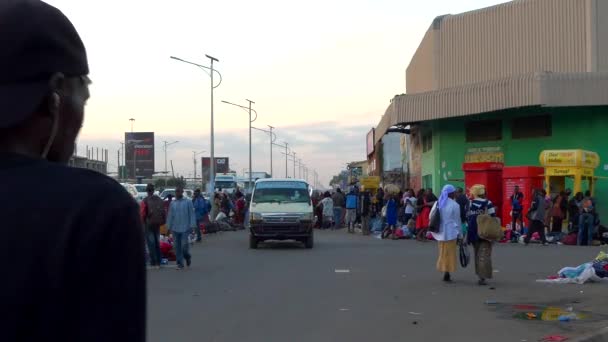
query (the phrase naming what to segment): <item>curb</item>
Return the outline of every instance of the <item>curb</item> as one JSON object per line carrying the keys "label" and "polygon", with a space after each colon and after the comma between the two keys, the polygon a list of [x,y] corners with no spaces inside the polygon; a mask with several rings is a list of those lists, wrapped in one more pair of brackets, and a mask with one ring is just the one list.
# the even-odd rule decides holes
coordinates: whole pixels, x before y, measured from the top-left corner
{"label": "curb", "polygon": [[572,340],[572,342],[608,342],[608,327],[599,330],[591,334],[575,339]]}

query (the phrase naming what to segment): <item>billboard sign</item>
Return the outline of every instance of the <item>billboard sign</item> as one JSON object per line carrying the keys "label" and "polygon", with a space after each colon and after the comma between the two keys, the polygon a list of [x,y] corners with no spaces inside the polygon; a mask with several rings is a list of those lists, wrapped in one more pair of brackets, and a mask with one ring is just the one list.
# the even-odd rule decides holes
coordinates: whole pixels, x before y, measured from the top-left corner
{"label": "billboard sign", "polygon": [[[229,159],[228,157],[215,157],[215,174],[222,173],[226,173],[230,172]],[[201,160],[202,171],[201,175],[203,180],[209,180],[210,164],[210,157],[203,157]]]}
{"label": "billboard sign", "polygon": [[374,151],[375,133],[375,129],[372,128],[368,133],[366,139],[366,146],[367,156],[370,156]]}
{"label": "billboard sign", "polygon": [[135,179],[136,177],[151,178],[155,171],[155,155],[154,132],[125,132],[125,164],[127,171],[128,178]]}

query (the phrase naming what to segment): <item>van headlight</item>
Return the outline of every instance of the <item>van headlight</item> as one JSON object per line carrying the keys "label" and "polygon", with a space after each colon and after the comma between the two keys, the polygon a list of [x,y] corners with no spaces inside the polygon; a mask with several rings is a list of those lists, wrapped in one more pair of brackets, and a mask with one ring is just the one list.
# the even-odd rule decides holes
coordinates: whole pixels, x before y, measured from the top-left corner
{"label": "van headlight", "polygon": [[311,213],[305,213],[307,214],[302,214],[300,217],[300,221],[303,222],[311,222],[313,218],[313,214]]}
{"label": "van headlight", "polygon": [[250,215],[250,223],[261,223],[263,220],[263,218],[261,214],[260,213],[256,213],[252,212]]}

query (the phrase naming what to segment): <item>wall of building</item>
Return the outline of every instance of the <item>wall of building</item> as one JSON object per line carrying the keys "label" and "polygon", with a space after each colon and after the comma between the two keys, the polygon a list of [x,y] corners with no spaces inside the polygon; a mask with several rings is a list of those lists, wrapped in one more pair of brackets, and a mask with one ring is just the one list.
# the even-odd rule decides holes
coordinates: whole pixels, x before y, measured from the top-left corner
{"label": "wall of building", "polygon": [[[504,161],[506,166],[540,166],[539,155],[542,150],[555,149],[583,149],[597,152],[600,156],[601,164],[594,174],[601,177],[608,177],[608,144],[605,137],[608,131],[608,107],[545,108],[537,107],[529,107],[460,118],[433,121],[434,132],[434,141],[439,139],[439,144],[434,146],[432,153],[425,153],[423,157],[423,174],[435,171],[434,191],[438,191],[445,183],[464,185],[457,179],[464,179],[464,173],[462,167],[467,151],[471,149],[498,148],[504,153]],[[552,135],[548,137],[525,139],[512,139],[511,124],[514,118],[540,114],[550,114],[552,119]],[[482,119],[502,119],[502,140],[498,141],[467,143],[465,126],[467,122]],[[608,179],[601,179],[597,181],[596,196],[602,212],[608,215]],[[571,182],[566,185],[572,187]]]}
{"label": "wall of building", "polygon": [[608,56],[606,52],[606,40],[597,39],[605,36],[608,29],[608,7],[605,0],[519,0],[456,15],[449,15],[436,19],[423,39],[408,68],[406,77],[408,94],[437,90],[503,78],[515,75],[542,71],[563,72],[575,72],[600,71],[589,67],[593,60],[599,58],[605,67]]}
{"label": "wall of building", "polygon": [[605,38],[608,37],[608,1],[602,0],[591,0],[596,2],[597,8],[595,12],[594,20],[597,27],[597,34],[592,38],[597,46],[597,55],[598,71],[608,71],[608,39]]}

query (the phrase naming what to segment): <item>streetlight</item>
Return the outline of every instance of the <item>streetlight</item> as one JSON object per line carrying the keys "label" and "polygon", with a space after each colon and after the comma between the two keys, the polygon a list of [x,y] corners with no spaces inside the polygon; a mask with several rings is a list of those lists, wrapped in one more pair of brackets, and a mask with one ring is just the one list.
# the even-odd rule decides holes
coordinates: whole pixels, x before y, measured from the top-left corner
{"label": "streetlight", "polygon": [[193,174],[195,176],[193,177],[196,182],[196,173],[197,165],[196,156],[206,152],[205,150],[203,151],[197,152],[192,150],[193,154],[194,172]]}
{"label": "streetlight", "polygon": [[288,178],[288,154],[289,156],[288,149],[288,143],[283,141],[284,145],[273,143],[272,144],[286,149],[284,153],[281,153],[285,155],[285,178]]}
{"label": "streetlight", "polygon": [[167,167],[167,150],[168,146],[178,143],[180,141],[176,141],[169,143],[166,141],[164,141],[164,168],[165,176],[168,172]]}
{"label": "streetlight", "polygon": [[274,141],[276,141],[276,134],[272,131],[275,127],[268,125],[269,129],[270,130],[266,130],[254,127],[250,127],[253,129],[264,132],[270,134],[270,174],[272,178],[273,172],[273,149]]}
{"label": "streetlight", "polygon": [[[249,184],[248,188],[250,193],[252,190],[252,126],[251,124],[257,120],[258,115],[257,111],[254,110],[250,107],[256,102],[246,99],[249,103],[248,107],[243,106],[233,103],[226,101],[222,101],[223,103],[238,107],[242,109],[248,110],[249,116]],[[252,121],[252,110],[255,114],[255,117]]]}
{"label": "streetlight", "polygon": [[[202,69],[209,74],[211,81],[211,111],[210,134],[210,167],[209,186],[208,193],[213,193],[214,191],[215,166],[214,151],[214,89],[220,86],[222,79],[221,73],[213,68],[213,62],[219,62],[218,59],[208,55],[204,55],[210,59],[210,68],[199,64],[184,60],[180,58],[172,56],[170,58],[184,63],[194,65]],[[214,72],[217,72],[220,78],[219,83],[215,86],[213,79]],[[211,72],[207,72],[208,69]]]}

